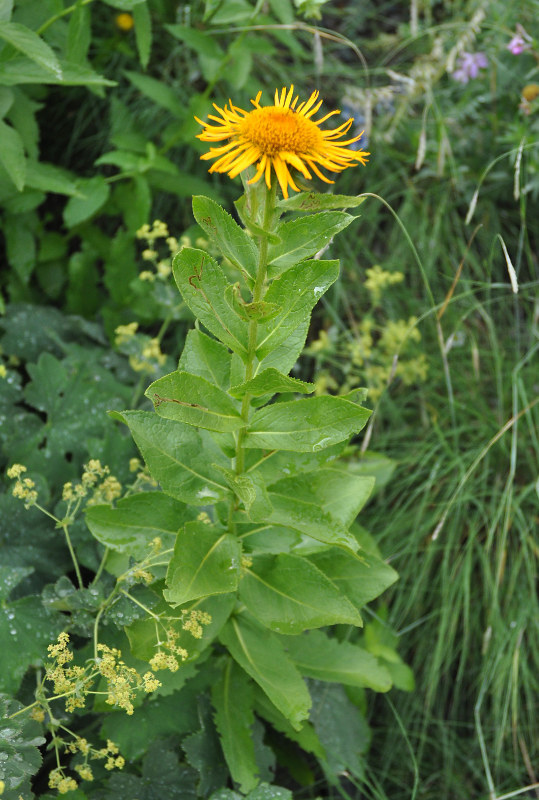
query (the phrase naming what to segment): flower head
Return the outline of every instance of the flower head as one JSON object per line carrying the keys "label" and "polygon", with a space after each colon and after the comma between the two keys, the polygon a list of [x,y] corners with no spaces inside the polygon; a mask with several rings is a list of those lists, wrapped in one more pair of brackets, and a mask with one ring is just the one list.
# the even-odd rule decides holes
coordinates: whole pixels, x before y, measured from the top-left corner
{"label": "flower head", "polygon": [[485,69],[488,65],[488,60],[485,54],[481,52],[474,53],[462,52],[457,64],[457,68],[452,74],[453,79],[464,84],[470,80],[478,77],[480,69]]}
{"label": "flower head", "polygon": [[260,106],[261,91],[252,102],[254,110],[246,111],[230,103],[230,108],[213,105],[220,116],[208,116],[216,125],[196,119],[205,128],[197,137],[203,141],[227,143],[211,149],[200,157],[204,160],[217,159],[208,171],[227,173],[231,179],[255,163],[256,173],[249,183],[256,183],[264,174],[266,185],[271,188],[272,170],[276,175],[284,197],[288,197],[288,186],[300,192],[290,171],[291,166],[308,179],[312,178],[311,171],[326,183],[334,183],[320,171],[319,166],[336,173],[359,163],[364,164],[369,153],[361,150],[353,150],[350,146],[359,141],[362,134],[343,141],[337,141],[348,132],[353,123],[353,119],[349,119],[334,129],[322,130],[319,125],[340,111],[332,111],[316,121],[311,118],[319,111],[322,101],[317,90],[307,100],[298,105],[298,97],[293,97],[294,87],[275,92],[274,104],[270,106]]}

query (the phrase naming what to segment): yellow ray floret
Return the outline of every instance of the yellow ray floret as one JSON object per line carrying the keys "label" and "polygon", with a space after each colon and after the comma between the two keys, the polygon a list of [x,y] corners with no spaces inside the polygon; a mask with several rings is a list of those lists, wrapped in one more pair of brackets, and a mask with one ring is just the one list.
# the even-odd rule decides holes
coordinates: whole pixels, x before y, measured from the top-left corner
{"label": "yellow ray floret", "polygon": [[289,89],[275,90],[274,105],[260,106],[261,91],[251,102],[255,109],[249,112],[233,105],[231,101],[222,109],[213,104],[219,116],[211,115],[207,118],[215,124],[196,119],[205,129],[196,137],[206,142],[227,142],[221,146],[211,147],[209,151],[201,156],[202,160],[216,159],[208,171],[226,173],[233,178],[251,165],[256,164],[256,173],[249,183],[256,183],[263,175],[267,186],[271,188],[272,171],[275,173],[284,197],[288,198],[288,187],[299,192],[289,168],[295,169],[308,179],[314,174],[327,183],[334,183],[320,171],[320,166],[331,172],[339,172],[358,163],[365,165],[369,153],[348,147],[360,140],[363,134],[341,141],[354,122],[351,118],[334,129],[322,130],[320,125],[340,110],[332,111],[316,121],[311,118],[320,110],[322,102],[317,91],[313,92],[307,101],[299,104],[292,85]]}

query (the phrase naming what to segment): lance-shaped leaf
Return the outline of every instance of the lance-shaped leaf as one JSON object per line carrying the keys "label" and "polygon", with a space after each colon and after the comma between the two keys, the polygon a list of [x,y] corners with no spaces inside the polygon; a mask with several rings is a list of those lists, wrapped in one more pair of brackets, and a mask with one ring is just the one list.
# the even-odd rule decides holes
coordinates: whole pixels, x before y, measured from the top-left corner
{"label": "lance-shaped leaf", "polygon": [[231,308],[224,297],[230,284],[221,267],[204,251],[185,247],[173,259],[173,274],[180,292],[186,304],[205,327],[232,350],[243,356],[247,353],[248,323],[240,318]]}
{"label": "lance-shaped leaf", "polygon": [[358,549],[358,544],[355,538],[340,521],[321,508],[319,503],[311,501],[306,501],[285,493],[287,489],[282,489],[279,493],[271,490],[267,493],[273,507],[268,522],[295,530],[316,540],[324,543],[346,548],[354,551]]}
{"label": "lance-shaped leaf", "polygon": [[306,394],[314,391],[314,384],[305,382],[288,376],[273,368],[269,368],[258,373],[256,377],[248,381],[230,388],[229,393],[234,397],[241,398],[247,393],[254,397],[258,397],[266,395],[272,395],[277,393],[294,392]]}
{"label": "lance-shaped leaf", "polygon": [[294,366],[303,350],[310,323],[309,315],[299,326],[288,335],[286,339],[261,360],[258,366],[258,371],[270,368],[274,368],[287,375]]}
{"label": "lance-shaped leaf", "polygon": [[324,552],[310,553],[308,558],[313,563],[345,594],[356,607],[360,608],[378,596],[398,579],[398,573],[382,560],[371,554],[363,551],[358,555],[342,550],[331,549]]}
{"label": "lance-shaped leaf", "polygon": [[187,334],[183,351],[178,364],[178,369],[201,377],[226,391],[230,385],[231,355],[227,347],[215,339],[211,338],[198,329],[191,329]]}
{"label": "lance-shaped leaf", "polygon": [[325,247],[336,234],[348,226],[356,218],[343,212],[335,211],[329,211],[304,217],[281,224],[277,231],[281,241],[277,244],[270,244],[268,255],[269,266],[268,273],[270,277],[275,277],[291,267],[309,258]]}
{"label": "lance-shaped leaf", "polygon": [[277,637],[254,620],[243,614],[231,618],[221,631],[220,638],[238,664],[251,676],[281,713],[287,718],[296,730],[300,730],[302,721],[307,719],[311,701],[306,687],[297,669],[287,656],[281,643]]}
{"label": "lance-shaped leaf", "polygon": [[111,411],[111,416],[127,424],[153,478],[159,482],[164,492],[186,503],[199,506],[225,499],[230,493],[222,475],[215,465],[229,466],[229,462],[207,432],[196,430],[182,423],[166,420],[151,412],[139,411],[126,411],[121,413]]}
{"label": "lance-shaped leaf", "polygon": [[266,555],[256,556],[252,567],[246,570],[240,585],[240,597],[252,614],[271,630],[285,634],[297,634],[307,629],[340,623],[361,625],[361,618],[356,609],[331,581],[302,556],[284,553],[276,556]]}
{"label": "lance-shaped leaf", "polygon": [[215,723],[220,736],[221,745],[233,780],[239,784],[242,792],[247,793],[258,784],[258,767],[256,762],[254,744],[251,731],[254,721],[253,704],[254,698],[253,685],[246,674],[233,659],[228,659],[225,664],[222,676],[212,690],[212,700],[215,711]]}
{"label": "lance-shaped leaf", "polygon": [[86,522],[94,537],[104,545],[117,552],[127,552],[135,558],[142,558],[147,555],[150,542],[157,537],[162,538],[164,547],[172,547],[178,530],[187,521],[192,519],[196,515],[185,504],[161,492],[144,492],[117,501],[116,508],[109,505],[89,506],[86,512]]}
{"label": "lance-shaped leaf", "polygon": [[320,396],[318,397],[270,405],[256,411],[248,427],[244,441],[244,447],[272,450],[276,449],[291,450],[299,452],[315,452],[340,442],[362,429],[372,412],[348,400],[333,396]]}
{"label": "lance-shaped leaf", "polygon": [[330,682],[369,688],[379,692],[386,692],[391,688],[392,682],[389,672],[373,655],[359,645],[329,637],[323,631],[311,631],[300,637],[283,637],[281,640],[286,650],[304,676]]}
{"label": "lance-shaped leaf", "polygon": [[330,465],[334,462],[343,451],[347,443],[344,441],[335,445],[313,453],[301,453],[289,451],[274,451],[269,454],[260,455],[254,452],[248,452],[248,472],[255,471],[261,475],[268,487],[283,479],[283,475],[290,476],[311,472]]}
{"label": "lance-shaped leaf", "polygon": [[277,203],[278,207],[286,211],[296,211],[313,212],[331,209],[340,209],[357,207],[363,203],[366,197],[338,195],[327,193],[307,192],[303,192],[281,200]]}
{"label": "lance-shaped leaf", "polygon": [[245,425],[237,406],[226,393],[200,376],[181,371],[177,371],[164,376],[151,384],[145,392],[146,396],[153,402],[158,414],[166,418],[186,423],[193,426],[223,433],[237,430]]}
{"label": "lance-shaped leaf", "polygon": [[257,271],[258,251],[254,242],[224,209],[211,199],[203,196],[194,196],[193,201],[193,213],[198,223],[209,237],[213,244],[217,244],[223,255],[244,273],[254,279]]}
{"label": "lance-shaped leaf", "polygon": [[273,319],[260,325],[258,329],[256,356],[261,361],[278,346],[282,344],[302,323],[309,319],[311,311],[321,297],[339,276],[339,261],[312,260],[295,266],[271,284],[265,296],[265,300],[281,306],[281,312]]}
{"label": "lance-shaped leaf", "polygon": [[324,511],[328,512],[344,526],[348,527],[352,523],[370,495],[374,484],[374,477],[351,474],[345,468],[325,467],[303,475],[287,477],[271,485],[271,491],[280,494],[285,494],[296,499],[311,503],[318,503]]}
{"label": "lance-shaped leaf", "polygon": [[205,522],[195,521],[186,524],[183,530],[178,533],[173,555],[167,571],[166,582],[168,587],[163,593],[165,600],[172,605],[180,605],[189,601],[213,595],[229,593],[237,589],[240,571],[241,547],[236,537]]}

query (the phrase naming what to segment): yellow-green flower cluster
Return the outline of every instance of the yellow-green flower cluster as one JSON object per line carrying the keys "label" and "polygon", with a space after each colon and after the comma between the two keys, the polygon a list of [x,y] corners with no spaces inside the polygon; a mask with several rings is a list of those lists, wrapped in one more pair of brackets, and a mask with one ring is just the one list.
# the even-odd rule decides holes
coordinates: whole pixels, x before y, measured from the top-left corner
{"label": "yellow-green flower cluster", "polygon": [[[104,766],[106,770],[122,769],[125,764],[125,759],[120,755],[118,746],[112,741],[108,739],[106,747],[98,749],[91,747],[86,739],[73,734],[73,740],[64,744],[66,752],[72,754],[81,753],[84,757],[84,763],[73,765],[73,770],[77,773],[80,780],[93,781],[94,777],[92,768],[88,763],[88,759],[97,760],[105,760]],[[78,784],[74,778],[67,776],[64,767],[59,766],[50,772],[48,782],[49,788],[57,790],[59,794],[64,794],[77,788]],[[61,737],[55,737],[57,754],[58,754],[58,743],[62,742]]]}
{"label": "yellow-green flower cluster", "polygon": [[[152,669],[157,670],[169,669],[171,672],[175,672],[179,667],[178,658],[183,662],[188,656],[188,652],[178,644],[179,632],[176,628],[171,626],[164,629],[166,637],[166,641],[158,641],[157,645],[158,649],[156,653],[149,662]],[[184,610],[180,619],[181,629],[187,632],[195,638],[200,639],[203,635],[203,626],[211,624],[212,619],[211,615],[206,612],[194,609],[188,611]]]}
{"label": "yellow-green flower cluster", "polygon": [[149,672],[142,677],[135,668],[129,667],[121,660],[121,651],[116,648],[110,648],[103,644],[97,644],[97,650],[101,654],[96,661],[96,665],[99,672],[107,681],[107,695],[106,703],[123,708],[129,716],[133,714],[134,708],[132,701],[136,693],[141,689],[147,692],[152,692],[162,684]]}
{"label": "yellow-green flower cluster", "polygon": [[131,368],[135,371],[152,373],[165,363],[166,357],[162,352],[160,346],[159,338],[152,338],[142,335],[136,336],[138,325],[137,321],[128,324],[118,326],[115,330],[115,345],[121,349],[125,354],[129,355],[129,361]]}
{"label": "yellow-green flower cluster", "polygon": [[[153,265],[154,270],[143,270],[139,275],[139,280],[150,282],[154,282],[156,279],[165,280],[169,277],[172,269],[171,264],[171,257],[184,246],[189,246],[191,243],[188,237],[181,237],[179,244],[177,239],[169,234],[168,226],[163,222],[159,220],[155,220],[150,228],[149,224],[144,224],[137,232],[137,238],[145,241],[147,246],[141,253],[143,260],[149,262]],[[159,239],[165,239],[169,252],[166,258],[161,258],[155,243]]]}
{"label": "yellow-green flower cluster", "polygon": [[27,471],[26,465],[18,464],[13,464],[7,471],[7,477],[16,481],[12,489],[13,496],[24,501],[26,509],[36,503],[38,494],[35,488],[35,483],[32,479],[20,477]]}
{"label": "yellow-green flower cluster", "polygon": [[400,283],[404,280],[404,275],[400,272],[390,272],[382,269],[379,265],[376,265],[366,270],[367,279],[364,284],[365,288],[369,291],[373,305],[377,305],[379,303],[382,293],[387,287]]}
{"label": "yellow-green flower cluster", "polygon": [[80,483],[74,484],[70,482],[65,483],[63,487],[62,498],[70,506],[74,503],[81,500],[91,494],[87,502],[87,506],[106,503],[111,503],[121,495],[122,487],[116,477],[110,474],[109,466],[103,466],[98,459],[91,459],[84,467]]}

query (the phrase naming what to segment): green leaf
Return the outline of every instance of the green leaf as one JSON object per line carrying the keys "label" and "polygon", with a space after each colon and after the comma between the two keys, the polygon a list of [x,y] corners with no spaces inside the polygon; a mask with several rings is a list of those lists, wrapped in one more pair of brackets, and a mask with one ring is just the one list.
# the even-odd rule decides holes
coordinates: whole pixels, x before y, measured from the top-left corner
{"label": "green leaf", "polygon": [[212,700],[215,711],[215,723],[220,736],[221,744],[232,779],[237,783],[243,793],[247,793],[258,784],[258,771],[251,729],[254,723],[253,704],[253,687],[246,674],[233,660],[229,659],[225,664],[222,677],[212,690]]}
{"label": "green leaf", "polygon": [[343,212],[333,211],[335,212],[324,212],[282,223],[276,232],[282,241],[278,244],[270,244],[268,255],[269,268],[268,273],[270,277],[275,277],[291,267],[309,258],[325,247],[336,234],[348,226],[356,218]]}
{"label": "green leaf", "polygon": [[200,730],[183,739],[182,746],[187,758],[188,763],[192,765],[198,771],[200,778],[197,788],[199,797],[207,797],[209,793],[223,786],[227,778],[227,772],[214,723],[209,698],[205,695],[200,695],[198,699],[198,714]]}
{"label": "green leaf", "polygon": [[62,70],[59,62],[54,52],[49,45],[32,30],[21,24],[14,22],[0,21],[0,37],[1,38],[41,67],[51,73],[56,78],[62,80]]}
{"label": "green leaf", "polygon": [[300,452],[315,452],[337,443],[360,431],[364,426],[371,412],[347,400],[332,396],[322,396],[271,405],[256,411],[246,433],[243,445],[248,448],[293,450]]}
{"label": "green leaf", "polygon": [[77,196],[78,190],[73,175],[67,171],[53,165],[28,159],[27,164],[26,186],[35,189],[45,192],[49,192],[61,194],[69,196]]}
{"label": "green leaf", "polygon": [[145,460],[152,475],[160,484],[164,492],[186,503],[198,506],[216,502],[230,496],[229,490],[214,463],[229,466],[229,462],[205,431],[197,431],[184,424],[162,419],[153,413],[142,411],[126,411],[121,413],[112,412],[111,416],[125,422],[129,427],[133,437]]}
{"label": "green leaf", "polygon": [[[283,476],[291,476],[315,471],[326,466],[330,466],[346,447],[345,441],[333,446],[315,453],[295,453],[291,451],[274,451],[258,463],[253,464],[249,463],[248,473],[255,469],[257,473],[261,475],[268,487],[283,479]],[[257,455],[253,452],[248,455],[253,458]]]}
{"label": "green leaf", "polygon": [[178,369],[201,377],[226,391],[230,385],[231,354],[228,349],[220,342],[209,337],[198,329],[191,329],[187,334],[183,351],[178,364]]}
{"label": "green leaf", "polygon": [[297,634],[309,628],[315,628],[340,623],[348,623],[361,626],[361,617],[355,608],[325,576],[302,556],[284,553],[276,556],[266,555],[256,556],[252,567],[246,570],[240,585],[240,597],[252,614],[273,631],[285,634]]}
{"label": "green leaf", "polygon": [[185,107],[180,101],[176,92],[169,86],[163,82],[149,76],[132,71],[126,70],[125,75],[134,86],[144,95],[160,106],[168,110],[175,116],[181,119],[185,116]]}
{"label": "green leaf", "polygon": [[245,394],[249,394],[254,397],[289,392],[310,393],[314,391],[314,384],[308,383],[285,375],[274,368],[269,368],[258,373],[256,377],[248,381],[230,388],[229,393],[234,397],[241,399]]}
{"label": "green leaf", "polygon": [[285,374],[289,373],[296,363],[303,350],[310,323],[309,316],[296,329],[291,332],[285,340],[261,360],[258,366],[259,370],[274,368]]}
{"label": "green leaf", "polygon": [[272,785],[266,783],[262,783],[247,795],[246,800],[293,800],[292,792],[288,789],[280,786]]}
{"label": "green leaf", "polygon": [[247,349],[247,323],[235,314],[225,300],[225,292],[230,284],[224,273],[215,260],[203,251],[184,247],[173,259],[173,273],[178,287],[186,304],[205,327],[226,345],[239,354],[245,356]]}
{"label": "green leaf", "polygon": [[338,195],[327,193],[303,192],[292,196],[287,199],[282,199],[278,201],[277,206],[285,211],[298,211],[313,212],[331,209],[353,208],[362,204],[366,198],[355,196]]}
{"label": "green leaf", "polygon": [[244,427],[245,423],[237,406],[224,391],[200,376],[181,371],[176,371],[160,378],[149,386],[145,394],[154,404],[158,414],[163,417],[205,429],[220,432],[231,432]]}
{"label": "green leaf", "polygon": [[300,730],[295,730],[284,716],[270,702],[266,695],[257,687],[255,694],[255,710],[257,715],[268,721],[275,729],[285,734],[287,738],[298,743],[302,749],[315,755],[321,760],[324,756],[324,752],[316,733],[312,725],[309,721],[305,721]]}
{"label": "green leaf", "polygon": [[295,530],[316,540],[324,543],[346,548],[354,551],[359,548],[355,538],[338,519],[334,518],[320,507],[319,503],[296,498],[285,486],[281,485],[278,491],[269,490],[268,495],[273,507],[271,514],[268,518],[268,522]]}
{"label": "green leaf", "polygon": [[386,667],[380,664],[376,657],[360,646],[346,641],[341,642],[321,631],[311,631],[300,637],[283,637],[282,641],[286,651],[296,664],[302,675],[324,681],[340,683],[351,686],[366,687],[378,692],[386,692],[391,688],[392,682],[391,677]]}
{"label": "green leaf", "polygon": [[193,213],[198,223],[209,237],[213,244],[217,245],[225,257],[235,266],[254,280],[257,271],[258,253],[255,243],[224,209],[211,199],[203,196],[195,196],[193,200]]}
{"label": "green leaf", "polygon": [[312,260],[298,265],[290,269],[271,284],[265,296],[265,301],[275,303],[281,306],[281,312],[272,320],[258,326],[256,356],[261,361],[278,346],[285,342],[297,328],[308,319],[311,311],[321,297],[337,279],[339,274],[339,261]]}
{"label": "green leaf", "polygon": [[323,763],[332,780],[336,782],[339,776],[348,771],[359,778],[364,774],[363,754],[367,751],[370,739],[370,730],[359,709],[350,702],[342,686],[315,681],[309,681],[313,702],[311,720],[325,752],[325,759]]}
{"label": "green leaf", "polygon": [[359,557],[348,551],[332,549],[327,551],[311,553],[308,557],[351,601],[359,609],[377,597],[398,579],[398,574],[388,565],[374,555],[361,551]]}
{"label": "green leaf", "polygon": [[193,27],[178,25],[165,25],[166,30],[200,55],[219,60],[224,56],[224,52],[215,38]]}
{"label": "green leaf", "polygon": [[118,9],[122,11],[133,12],[136,6],[146,2],[146,0],[103,0],[106,4],[114,8]]}
{"label": "green leaf", "polygon": [[300,729],[303,721],[307,719],[311,702],[309,694],[300,674],[287,656],[278,638],[267,629],[242,614],[229,620],[221,632],[220,639],[240,666],[253,678],[277,708],[290,722],[296,730]]}
{"label": "green leaf", "polygon": [[83,4],[82,0],[78,0],[76,6],[69,17],[65,55],[66,59],[75,63],[84,64],[87,56],[91,40],[91,19],[90,10],[87,6]]}
{"label": "green leaf", "polygon": [[135,39],[141,65],[145,70],[148,64],[150,56],[152,44],[152,21],[147,2],[135,4],[132,12],[134,20]]}
{"label": "green leaf", "polygon": [[173,555],[168,568],[166,581],[168,588],[162,593],[170,605],[180,605],[192,600],[218,594],[225,594],[237,590],[240,571],[241,547],[236,537],[203,522],[194,521],[186,524],[183,530],[178,533]]}
{"label": "green leaf", "polygon": [[26,596],[0,608],[0,640],[2,644],[0,651],[0,690],[14,694],[18,689],[24,675],[30,664],[41,665],[45,657],[47,645],[53,642],[63,626],[64,618],[52,613],[43,607],[41,599],[35,596]]}
{"label": "green leaf", "polygon": [[0,120],[0,162],[13,182],[18,191],[22,191],[25,185],[26,167],[26,160],[24,150],[23,142],[18,132],[11,126]]}
{"label": "green leaf", "polygon": [[349,527],[356,517],[370,495],[374,484],[374,478],[370,477],[352,474],[341,467],[326,467],[295,477],[287,477],[272,485],[271,491],[277,493],[284,493],[299,500],[312,503],[318,503],[324,511],[328,512],[344,526]]}
{"label": "green leaf", "polygon": [[80,179],[77,184],[77,190],[81,196],[71,197],[68,201],[64,209],[63,214],[65,224],[69,229],[91,218],[106,202],[110,194],[110,186],[102,176],[95,176],[92,178],[84,179]]}
{"label": "green leaf", "polygon": [[150,544],[155,537],[162,537],[165,550],[174,546],[177,530],[194,515],[186,505],[161,492],[144,492],[119,500],[114,508],[109,505],[88,506],[86,513],[86,522],[93,536],[107,547],[121,553],[126,552],[136,559],[141,559],[148,555]]}
{"label": "green leaf", "polygon": [[40,725],[26,714],[17,714],[24,708],[23,704],[4,695],[0,695],[0,781],[5,784],[3,797],[7,800],[15,800],[22,792],[29,797],[31,796],[29,778],[38,772],[42,762],[42,757],[38,748],[45,744],[45,739],[42,735],[42,730]]}
{"label": "green leaf", "polygon": [[60,64],[61,72],[57,74],[52,72],[25,56],[20,56],[0,64],[0,85],[37,84],[100,86],[116,86],[116,82],[105,78],[84,65],[62,60]]}
{"label": "green leaf", "polygon": [[35,570],[31,567],[0,566],[0,603],[4,603],[13,589],[26,577],[32,574]]}
{"label": "green leaf", "polygon": [[0,21],[9,21],[12,15],[13,7],[14,0],[0,0]]}

